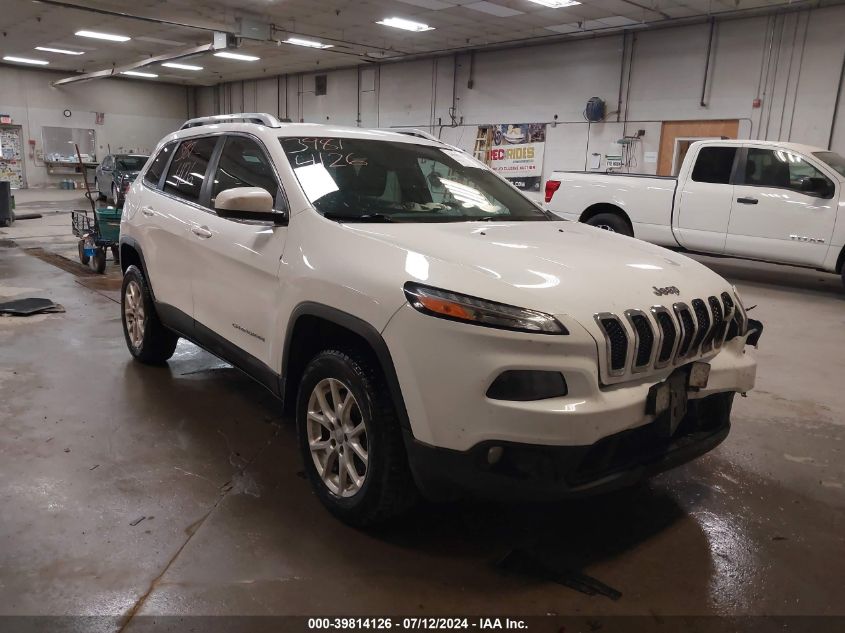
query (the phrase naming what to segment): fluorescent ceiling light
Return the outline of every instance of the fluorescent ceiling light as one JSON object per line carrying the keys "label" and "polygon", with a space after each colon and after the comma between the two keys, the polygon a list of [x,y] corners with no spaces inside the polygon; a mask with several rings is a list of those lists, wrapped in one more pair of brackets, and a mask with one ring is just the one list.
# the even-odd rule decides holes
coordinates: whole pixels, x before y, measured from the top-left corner
{"label": "fluorescent ceiling light", "polygon": [[47,61],[21,57],[13,56],[4,56],[2,59],[5,61],[21,63],[37,65],[46,65],[50,63]]}
{"label": "fluorescent ceiling light", "polygon": [[139,36],[134,39],[141,41],[166,45],[171,46],[185,46],[186,44],[182,42],[166,39],[152,37],[146,36]]}
{"label": "fluorescent ceiling light", "polygon": [[432,10],[442,10],[456,6],[453,2],[447,2],[439,0],[398,0],[404,3]]}
{"label": "fluorescent ceiling light", "polygon": [[325,44],[316,41],[304,39],[294,37],[290,37],[283,41],[286,43],[301,46],[319,49],[325,49],[334,46],[330,44]]}
{"label": "fluorescent ceiling light", "polygon": [[121,74],[126,75],[140,77],[151,78],[155,78],[159,75],[152,73],[136,71],[133,71],[122,71]]}
{"label": "fluorescent ceiling light", "polygon": [[252,56],[248,55],[229,52],[225,51],[214,53],[214,56],[224,58],[245,61],[258,61],[260,58],[256,56]]}
{"label": "fluorescent ceiling light", "polygon": [[470,4],[462,5],[466,8],[482,12],[499,17],[511,17],[523,14],[524,12],[483,0]]}
{"label": "fluorescent ceiling light", "polygon": [[529,0],[529,1],[551,8],[562,8],[581,4],[581,2],[574,0]]}
{"label": "fluorescent ceiling light", "polygon": [[186,64],[171,62],[168,62],[160,64],[165,67],[185,70],[198,71],[203,70],[203,66],[199,66]]}
{"label": "fluorescent ceiling light", "polygon": [[64,54],[69,55],[81,55],[85,53],[82,51],[74,51],[62,49],[47,47],[38,46],[34,48],[37,50],[48,52]]}
{"label": "fluorescent ceiling light", "polygon": [[85,30],[80,30],[74,34],[77,36],[120,42],[125,42],[130,40],[131,38],[127,36]]}
{"label": "fluorescent ceiling light", "polygon": [[375,23],[383,25],[410,31],[419,32],[431,30],[435,29],[426,24],[400,18],[394,17],[386,18]]}

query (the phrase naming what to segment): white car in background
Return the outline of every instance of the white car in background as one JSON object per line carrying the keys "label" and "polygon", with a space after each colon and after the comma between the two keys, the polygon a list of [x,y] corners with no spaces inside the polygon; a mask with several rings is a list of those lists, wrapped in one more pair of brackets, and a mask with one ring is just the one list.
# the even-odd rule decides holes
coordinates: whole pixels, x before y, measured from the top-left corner
{"label": "white car in background", "polygon": [[753,388],[756,364],[747,346],[760,332],[750,325],[737,293],[724,279],[692,260],[646,243],[554,218],[472,157],[438,141],[385,131],[304,124],[283,124],[263,113],[194,119],[163,140],[128,195],[121,224],[122,312],[126,344],[137,361],[162,364],[173,354],[179,336],[187,338],[238,367],[278,396],[295,416],[306,472],[320,500],[341,519],[361,525],[382,521],[411,506],[420,492],[436,500],[468,494],[499,498],[556,499],[614,489],[685,462],[714,448],[728,435],[733,394]]}
{"label": "white car in background", "polygon": [[696,142],[691,145],[676,178],[618,173],[576,172],[554,172],[546,182],[545,197],[547,208],[562,217],[642,239],[660,245],[709,254],[746,258],[813,268],[842,275],[845,284],[845,196],[845,160],[835,152],[811,146],[780,142],[726,140]]}

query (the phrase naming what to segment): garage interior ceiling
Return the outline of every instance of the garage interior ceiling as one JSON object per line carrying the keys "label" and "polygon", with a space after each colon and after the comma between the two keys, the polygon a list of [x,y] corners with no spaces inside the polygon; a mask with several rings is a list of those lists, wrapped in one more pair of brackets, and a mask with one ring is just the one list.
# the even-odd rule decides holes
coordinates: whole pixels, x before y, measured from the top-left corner
{"label": "garage interior ceiling", "polygon": [[[130,64],[171,51],[210,43],[214,30],[238,34],[240,19],[271,26],[270,41],[243,39],[240,52],[259,57],[260,61],[248,62],[220,58],[208,53],[182,58],[180,62],[204,67],[202,71],[168,68],[153,63],[148,69],[158,75],[158,81],[208,85],[220,82],[352,66],[378,61],[555,38],[576,37],[616,30],[641,28],[739,11],[766,10],[801,4],[787,0],[583,0],[581,4],[553,9],[531,0],[191,0],[135,0],[68,1],[6,0],[0,18],[0,56],[28,57],[49,61],[45,69],[75,72],[90,72]],[[375,23],[390,16],[424,22],[435,29],[423,32],[407,32]],[[132,37],[123,43],[74,36],[78,30],[93,30]],[[312,49],[279,42],[293,35],[333,45],[329,49]],[[83,51],[81,56],[35,50],[36,46]],[[109,14],[128,13],[146,20]]]}

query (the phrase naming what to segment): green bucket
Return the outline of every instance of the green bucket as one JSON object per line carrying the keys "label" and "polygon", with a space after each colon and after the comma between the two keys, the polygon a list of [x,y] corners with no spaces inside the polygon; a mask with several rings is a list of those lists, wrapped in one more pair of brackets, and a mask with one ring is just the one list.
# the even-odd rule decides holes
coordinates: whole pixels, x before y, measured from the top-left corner
{"label": "green bucket", "polygon": [[116,242],[119,240],[120,226],[120,222],[122,214],[122,209],[109,206],[107,207],[99,207],[96,209],[97,219],[99,225],[100,239],[107,241]]}

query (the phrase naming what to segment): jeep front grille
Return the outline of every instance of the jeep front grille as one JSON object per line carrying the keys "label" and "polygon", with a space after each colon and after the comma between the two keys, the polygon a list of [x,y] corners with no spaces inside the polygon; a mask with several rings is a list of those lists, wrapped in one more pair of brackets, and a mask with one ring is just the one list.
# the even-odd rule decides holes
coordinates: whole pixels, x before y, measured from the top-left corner
{"label": "jeep front grille", "polygon": [[594,316],[604,336],[605,348],[605,365],[610,376],[620,377],[628,373],[637,373],[679,364],[721,348],[724,341],[731,336],[731,330],[738,330],[744,326],[745,316],[728,293],[719,295],[693,299],[690,303],[679,302],[670,306],[656,305],[647,312],[635,309],[624,311],[624,320],[614,313],[600,313]]}
{"label": "jeep front grille", "polygon": [[612,375],[620,375],[624,373],[627,361],[628,349],[628,336],[626,331],[620,320],[615,314],[607,313],[596,315],[596,319],[603,331],[606,338],[607,348],[607,354],[609,370]]}

